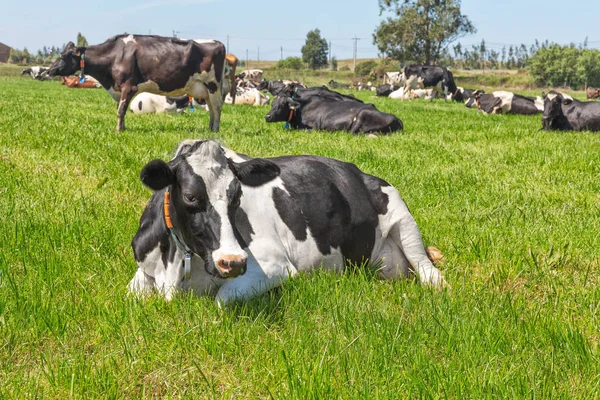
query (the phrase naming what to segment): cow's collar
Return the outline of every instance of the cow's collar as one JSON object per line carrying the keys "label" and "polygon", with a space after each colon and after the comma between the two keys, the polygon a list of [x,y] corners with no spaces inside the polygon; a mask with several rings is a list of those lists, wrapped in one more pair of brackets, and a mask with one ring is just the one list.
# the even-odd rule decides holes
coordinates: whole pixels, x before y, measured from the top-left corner
{"label": "cow's collar", "polygon": [[81,72],[80,79],[80,83],[84,83],[85,81],[85,77],[84,73],[85,69],[85,50],[83,50],[82,52],[81,50],[80,66]]}
{"label": "cow's collar", "polygon": [[191,260],[194,253],[180,240],[175,232],[170,215],[170,195],[169,188],[166,188],[164,195],[164,208],[163,206],[165,223],[170,235],[178,248],[184,253],[183,265],[184,269],[184,275],[182,280],[189,280],[191,273]]}

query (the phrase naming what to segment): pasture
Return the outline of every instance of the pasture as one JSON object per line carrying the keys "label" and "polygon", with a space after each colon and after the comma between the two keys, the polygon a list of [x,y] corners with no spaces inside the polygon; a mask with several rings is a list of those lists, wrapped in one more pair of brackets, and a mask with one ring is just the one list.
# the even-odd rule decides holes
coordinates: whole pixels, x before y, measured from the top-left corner
{"label": "pasture", "polygon": [[[266,124],[264,117],[270,107],[224,106],[220,134],[207,131],[207,113],[199,111],[182,115],[126,115],[127,130],[116,134],[116,103],[103,89],[68,89],[55,82],[39,82],[12,76],[0,76],[0,340],[0,398],[293,398],[297,399],[364,398],[599,398],[600,389],[600,135],[587,132],[540,132],[541,116],[485,115],[455,103],[379,99],[371,92],[357,92],[358,97],[402,118],[404,133],[373,139],[349,134],[284,130],[283,124]],[[317,154],[353,162],[363,170],[386,179],[399,189],[421,229],[425,244],[439,247],[446,257],[440,268],[452,288],[443,292],[428,289],[411,280],[386,282],[362,272],[302,274],[276,290],[249,302],[219,310],[213,299],[181,295],[168,303],[156,296],[142,302],[127,295],[127,285],[137,268],[129,245],[151,192],[138,181],[141,167],[152,158],[169,159],[177,144],[185,138],[214,138],[238,152],[264,157],[288,154]]]}

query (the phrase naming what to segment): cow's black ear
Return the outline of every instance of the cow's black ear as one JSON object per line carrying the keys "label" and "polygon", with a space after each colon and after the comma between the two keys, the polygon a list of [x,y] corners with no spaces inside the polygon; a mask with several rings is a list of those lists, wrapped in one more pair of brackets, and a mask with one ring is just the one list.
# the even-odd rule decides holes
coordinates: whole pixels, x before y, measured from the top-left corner
{"label": "cow's black ear", "polygon": [[142,183],[151,189],[156,191],[164,188],[176,182],[176,176],[174,171],[167,163],[162,160],[157,159],[151,161],[143,167],[140,176]]}
{"label": "cow's black ear", "polygon": [[261,158],[257,158],[241,163],[236,163],[229,159],[228,160],[229,165],[236,177],[240,180],[242,184],[249,186],[260,186],[276,178],[280,173],[280,168],[272,162]]}
{"label": "cow's black ear", "polygon": [[544,91],[543,92],[542,90],[541,96],[543,99],[546,95]]}

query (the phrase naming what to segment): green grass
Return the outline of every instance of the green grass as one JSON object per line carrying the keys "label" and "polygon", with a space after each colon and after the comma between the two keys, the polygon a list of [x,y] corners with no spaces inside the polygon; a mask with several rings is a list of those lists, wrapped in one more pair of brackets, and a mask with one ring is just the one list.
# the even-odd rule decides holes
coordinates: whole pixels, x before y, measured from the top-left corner
{"label": "green grass", "polygon": [[[225,398],[364,399],[431,398],[598,398],[600,394],[600,135],[591,133],[557,133],[540,131],[540,116],[486,116],[457,104],[419,101],[407,102],[375,98],[372,93],[359,92],[357,96],[401,117],[406,128],[404,133],[372,139],[341,133],[291,131],[263,121],[268,107],[225,106],[219,135],[207,131],[207,114],[126,116],[127,131],[116,134],[116,104],[104,90],[70,90],[54,82],[39,82],[24,78],[0,77],[0,296],[0,398]],[[276,291],[220,312],[213,299],[181,295],[169,303],[155,297],[139,302],[127,295],[126,286],[137,268],[129,245],[150,192],[138,181],[139,170],[152,158],[168,159],[180,140],[187,138],[215,138],[234,150],[252,155],[317,154],[347,160],[395,185],[408,203],[428,245],[438,246],[447,258],[441,268],[453,289],[437,293],[411,281],[383,282],[363,273],[300,275]]]}

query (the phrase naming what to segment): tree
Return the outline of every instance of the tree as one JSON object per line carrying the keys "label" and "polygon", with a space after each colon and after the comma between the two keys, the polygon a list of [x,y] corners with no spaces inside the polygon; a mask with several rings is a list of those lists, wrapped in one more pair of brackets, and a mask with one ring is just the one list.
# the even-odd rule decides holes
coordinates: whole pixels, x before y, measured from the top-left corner
{"label": "tree", "polygon": [[327,65],[328,63],[328,45],[326,39],[322,38],[321,37],[319,29],[315,29],[308,32],[305,44],[301,49],[302,55],[302,59],[312,70],[317,69]]}
{"label": "tree", "polygon": [[85,37],[79,32],[78,31],[77,38],[77,47],[87,47],[88,45],[88,43]]}
{"label": "tree", "polygon": [[288,57],[287,59],[281,60],[277,62],[276,67],[278,69],[290,69],[299,70],[303,68],[303,64],[302,60],[298,57]]}
{"label": "tree", "polygon": [[335,56],[331,58],[331,70],[333,71],[337,71],[338,69],[338,61],[336,57]]}
{"label": "tree", "polygon": [[468,34],[475,33],[476,29],[467,16],[460,13],[460,0],[379,0],[380,14],[384,12],[393,12],[395,17],[382,21],[373,36],[373,43],[377,45],[380,52],[400,61],[409,60],[430,65],[438,61],[442,52],[451,43]]}

